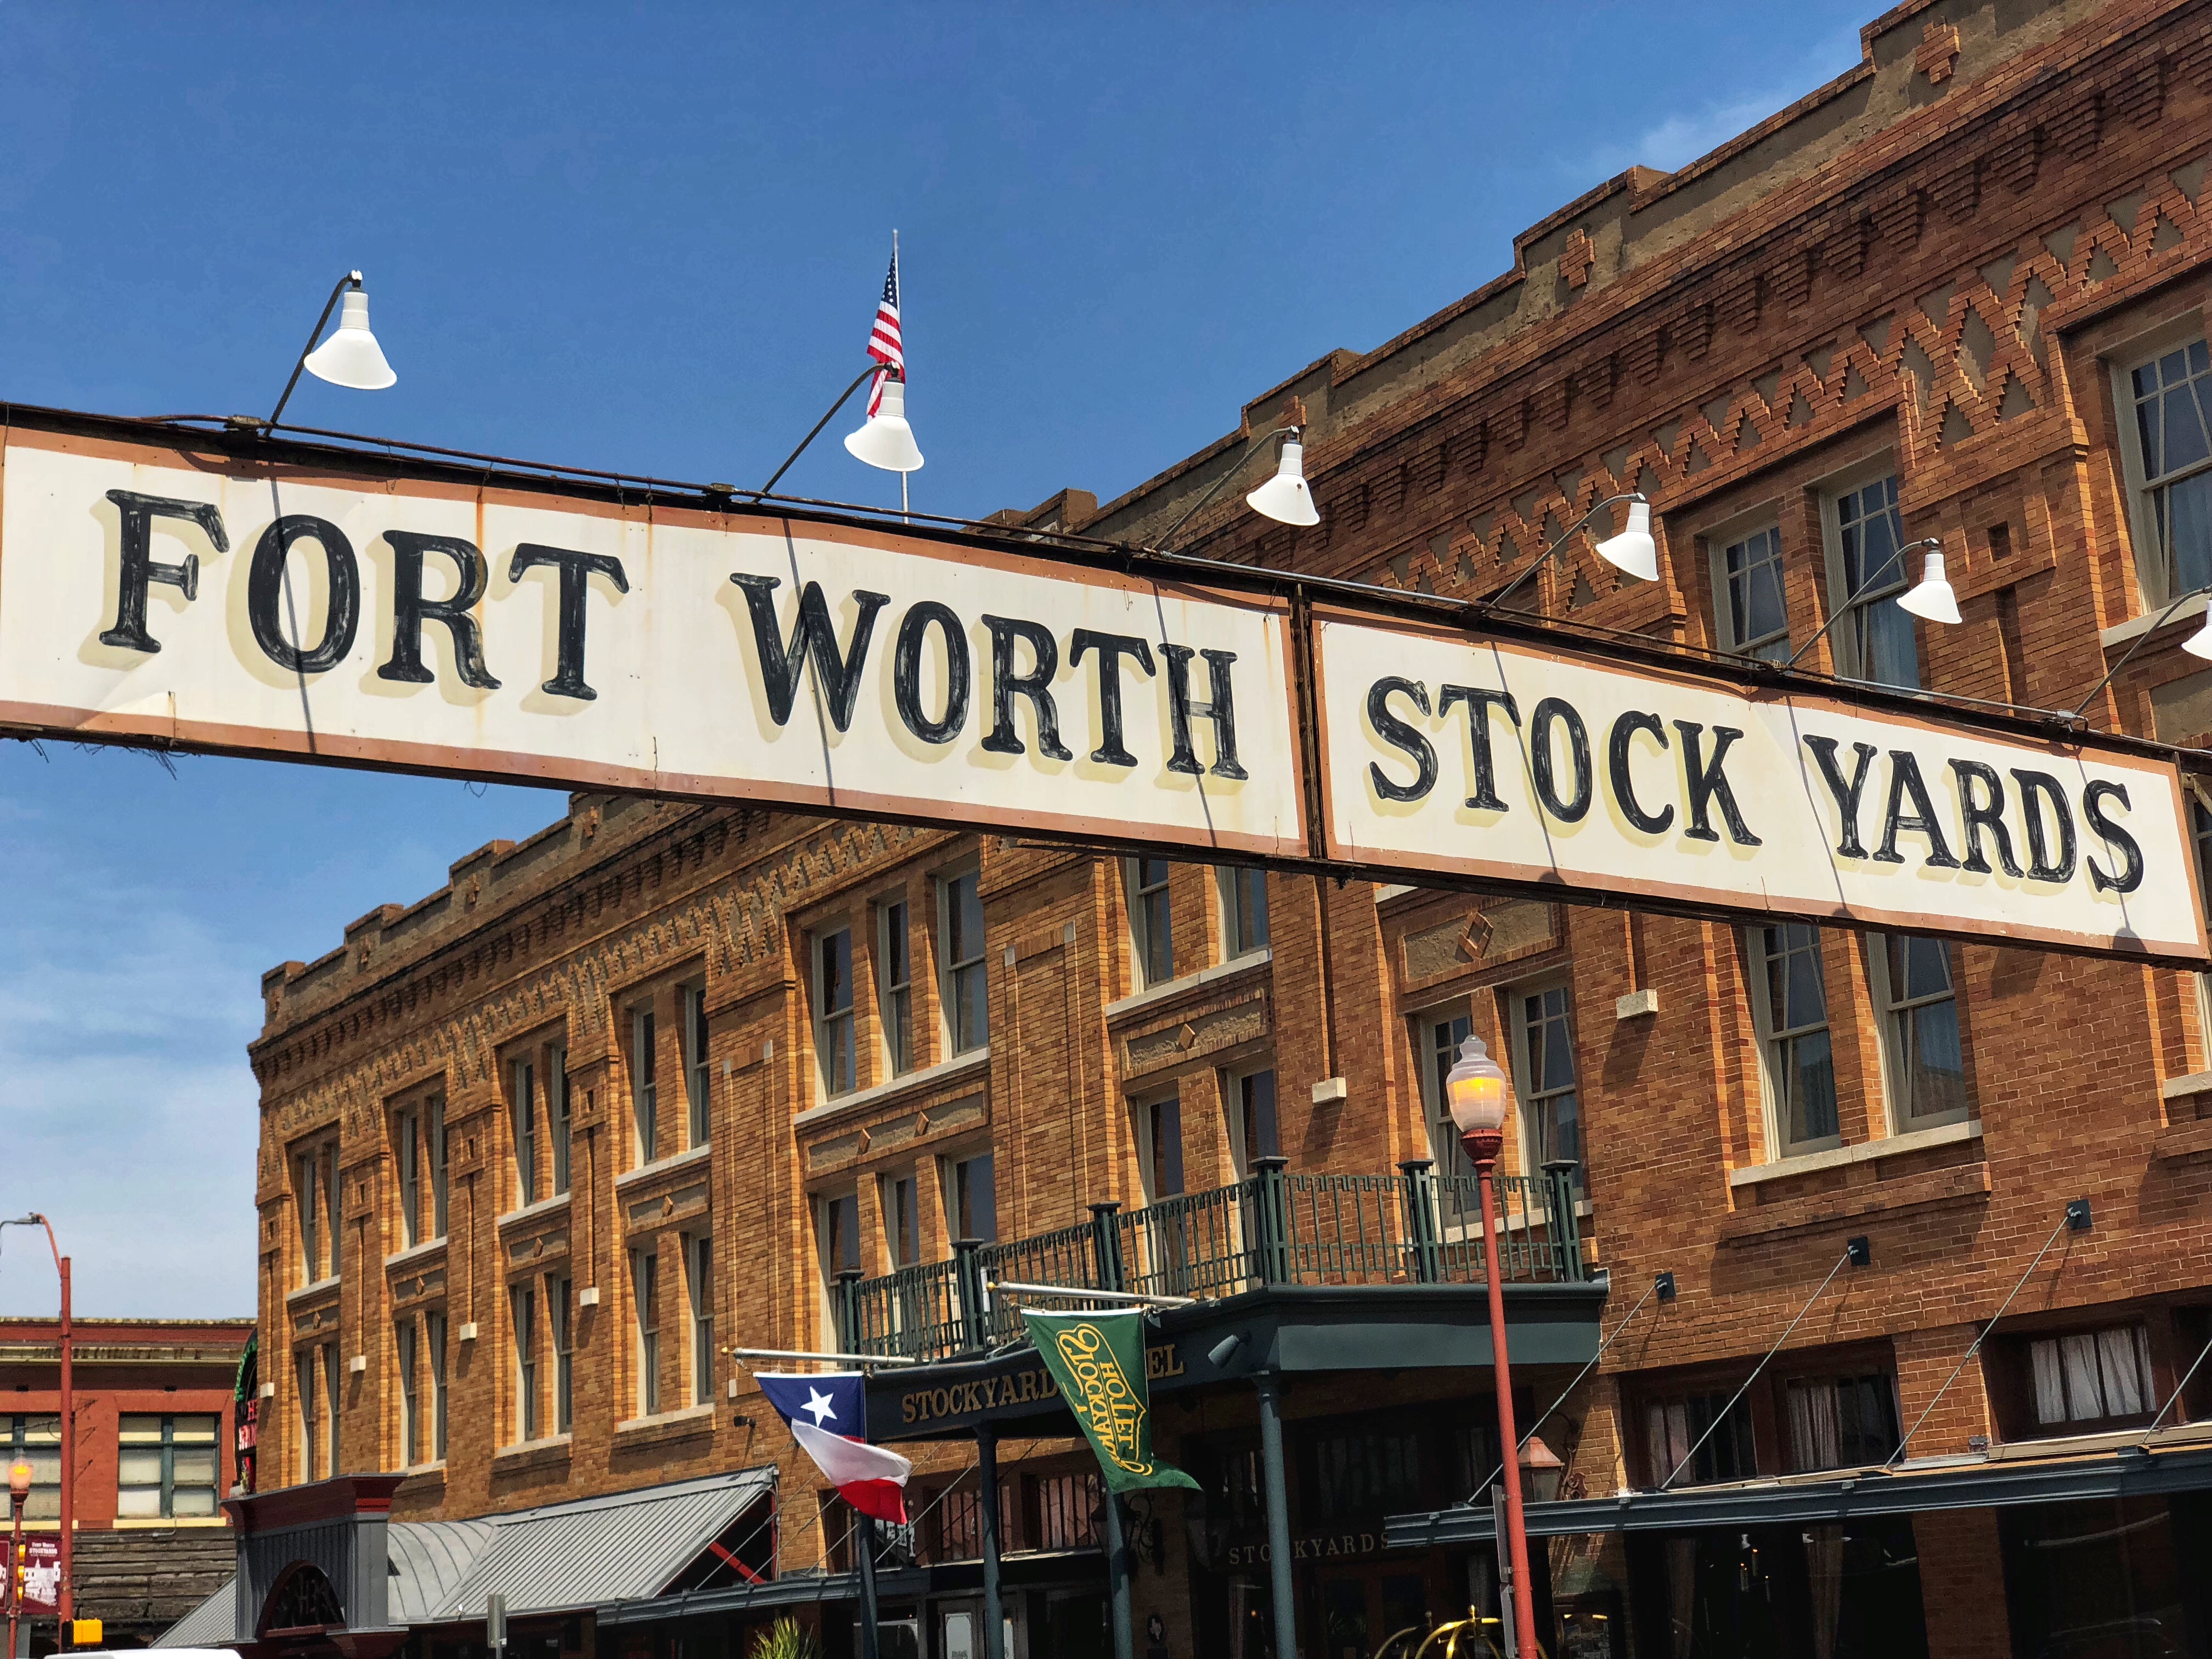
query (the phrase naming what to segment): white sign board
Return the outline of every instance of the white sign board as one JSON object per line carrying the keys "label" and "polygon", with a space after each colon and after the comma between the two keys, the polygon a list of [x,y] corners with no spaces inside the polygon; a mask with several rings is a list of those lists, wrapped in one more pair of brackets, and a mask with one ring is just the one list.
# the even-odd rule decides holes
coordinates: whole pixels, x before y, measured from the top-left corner
{"label": "white sign board", "polygon": [[2201,957],[2207,944],[2191,836],[2173,767],[2148,758],[1990,735],[1942,719],[1871,712],[1818,697],[1638,668],[1455,633],[1323,614],[1315,624],[1328,854],[1349,863],[1648,896],[1700,906],[1873,927],[1990,933],[2009,939],[2177,958]]}
{"label": "white sign board", "polygon": [[0,479],[0,724],[582,787],[663,793],[1269,856],[1305,853],[1285,605],[882,531],[690,507],[615,507],[557,495],[350,477],[16,428],[9,433]]}

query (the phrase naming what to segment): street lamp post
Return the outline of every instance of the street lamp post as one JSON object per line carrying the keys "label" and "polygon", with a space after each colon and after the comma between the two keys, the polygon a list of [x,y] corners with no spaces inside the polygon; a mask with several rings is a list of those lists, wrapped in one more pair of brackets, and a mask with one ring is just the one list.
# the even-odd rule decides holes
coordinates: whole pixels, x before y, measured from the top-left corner
{"label": "street lamp post", "polygon": [[7,1589],[8,1638],[8,1659],[13,1659],[18,1650],[18,1634],[23,1582],[22,1526],[25,1508],[34,1474],[29,1463],[18,1460],[9,1469],[9,1498],[12,1513],[12,1538],[9,1561],[9,1578]]}
{"label": "street lamp post", "polygon": [[[60,1255],[50,1220],[41,1213],[33,1212],[24,1217],[0,1219],[0,1227],[30,1226],[43,1229],[57,1267],[59,1288],[59,1413],[60,1454],[58,1619],[64,1632],[73,1616],[74,1457],[73,1356],[70,1259]],[[20,1523],[21,1504],[15,1505]],[[7,1659],[14,1659],[12,1645]],[[10,1469],[11,1490],[15,1473]]]}
{"label": "street lamp post", "polygon": [[1512,1620],[1521,1659],[1537,1659],[1517,1434],[1513,1408],[1499,1249],[1493,1219],[1492,1186],[1513,1097],[1510,1083],[1478,1036],[1468,1036],[1444,1084],[1449,1107],[1465,1147],[1476,1169],[1486,1269],[1505,1500],[1505,1537],[1498,1540],[1510,1562],[1513,1589]]}

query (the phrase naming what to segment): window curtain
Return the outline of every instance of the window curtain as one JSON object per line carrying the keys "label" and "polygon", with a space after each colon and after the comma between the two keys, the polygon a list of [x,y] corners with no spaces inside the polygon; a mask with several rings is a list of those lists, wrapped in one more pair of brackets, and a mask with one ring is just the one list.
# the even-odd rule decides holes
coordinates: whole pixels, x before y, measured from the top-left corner
{"label": "window curtain", "polygon": [[1687,1455],[1692,1443],[1686,1402],[1680,1401],[1653,1403],[1647,1407],[1646,1442],[1650,1464],[1646,1485],[1654,1490],[1662,1485]]}
{"label": "window curtain", "polygon": [[2096,1334],[2087,1333],[2069,1335],[2060,1340],[2060,1352],[2069,1402],[2069,1416],[2077,1420],[2104,1416],[2099,1376]]}
{"label": "window curtain", "polygon": [[2065,1392],[2057,1340],[2041,1340],[2031,1344],[2037,1419],[2039,1424],[2045,1425],[2064,1421],[2066,1415]]}
{"label": "window curtain", "polygon": [[1813,1527],[1804,1534],[1811,1605],[1814,1659],[1834,1659],[1839,1632],[1841,1590],[1844,1559],[1844,1532],[1841,1525]]}
{"label": "window curtain", "polygon": [[2104,1414],[2116,1416],[2137,1413],[2148,1408],[2150,1382],[2147,1352],[2138,1352],[2147,1346],[2141,1327],[2121,1327],[2099,1332],[2096,1338],[2106,1394]]}
{"label": "window curtain", "polygon": [[1835,1468],[1840,1464],[1837,1388],[1832,1381],[1791,1382],[1786,1390],[1793,1467],[1799,1471]]}

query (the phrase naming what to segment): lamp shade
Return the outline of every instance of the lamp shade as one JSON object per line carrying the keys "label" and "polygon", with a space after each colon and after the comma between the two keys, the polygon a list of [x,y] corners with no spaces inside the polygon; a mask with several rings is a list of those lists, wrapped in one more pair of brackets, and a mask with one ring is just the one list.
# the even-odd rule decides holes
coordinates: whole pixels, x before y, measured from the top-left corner
{"label": "lamp shade", "polygon": [[1530,1502],[1550,1503],[1557,1500],[1566,1469],[1561,1459],[1538,1437],[1532,1435],[1518,1456],[1524,1489]]}
{"label": "lamp shade", "polygon": [[2197,632],[2183,643],[2182,648],[2186,652],[2203,659],[2212,659],[2212,609],[2208,609],[2204,623]]}
{"label": "lamp shade", "polygon": [[1947,578],[1944,555],[1938,550],[1930,550],[1924,557],[1923,579],[1915,587],[1897,599],[1896,603],[1910,613],[1932,622],[1955,624],[1961,621],[1955,598]]}
{"label": "lamp shade", "polygon": [[1650,531],[1650,507],[1648,501],[1638,499],[1629,502],[1626,526],[1620,533],[1596,544],[1595,551],[1610,563],[1631,575],[1644,580],[1657,580],[1656,543]]}
{"label": "lamp shade", "polygon": [[895,376],[884,378],[878,409],[859,429],[846,436],[843,441],[849,453],[867,465],[884,470],[903,473],[919,470],[925,465],[903,411],[903,380]]}
{"label": "lamp shade", "polygon": [[10,1497],[18,1500],[27,1498],[33,1486],[35,1476],[34,1468],[27,1462],[17,1461],[10,1465],[8,1472]]}
{"label": "lamp shade", "polygon": [[386,389],[397,380],[369,326],[368,302],[364,290],[356,286],[344,292],[339,325],[329,338],[306,356],[303,366],[319,379],[336,385],[362,390]]}
{"label": "lamp shade", "polygon": [[1471,1035],[1462,1042],[1458,1056],[1445,1079],[1447,1102],[1455,1126],[1462,1135],[1500,1133],[1514,1100],[1510,1085],[1503,1070],[1490,1055],[1480,1036]]}
{"label": "lamp shade", "polygon": [[1245,496],[1248,504],[1257,513],[1281,523],[1304,526],[1316,525],[1321,520],[1303,473],[1303,444],[1297,438],[1291,438],[1281,446],[1277,474]]}

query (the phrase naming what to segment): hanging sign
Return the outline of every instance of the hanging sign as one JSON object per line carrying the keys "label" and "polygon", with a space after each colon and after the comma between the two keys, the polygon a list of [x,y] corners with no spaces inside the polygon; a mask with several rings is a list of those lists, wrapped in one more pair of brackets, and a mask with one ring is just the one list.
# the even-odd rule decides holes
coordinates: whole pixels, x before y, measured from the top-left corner
{"label": "hanging sign", "polygon": [[1224,568],[1204,577],[1146,555],[1038,548],[1015,531],[915,529],[300,445],[17,408],[0,452],[0,732],[142,740],[193,749],[763,805],[1548,896],[1999,939],[2200,967],[2210,961],[2181,777],[2170,761],[2107,739],[2049,738],[2027,724],[1806,695],[1752,667],[1653,665],[1657,656],[1402,619],[1407,607],[1381,597],[1294,614],[1280,574]]}
{"label": "hanging sign", "polygon": [[1191,1476],[1159,1459],[1152,1447],[1144,1314],[1135,1310],[1107,1313],[1052,1314],[1024,1310],[1024,1328],[1099,1460],[1103,1479],[1111,1492],[1155,1487],[1200,1488]]}
{"label": "hanging sign", "polygon": [[1816,696],[1442,631],[1327,614],[1316,619],[1315,647],[1329,854],[1350,863],[1544,888],[1636,895],[1693,906],[1866,927],[1995,934],[2007,939],[2196,960],[2206,947],[2195,859],[2174,768],[2142,757],[2000,737],[1942,718],[1871,712]]}

